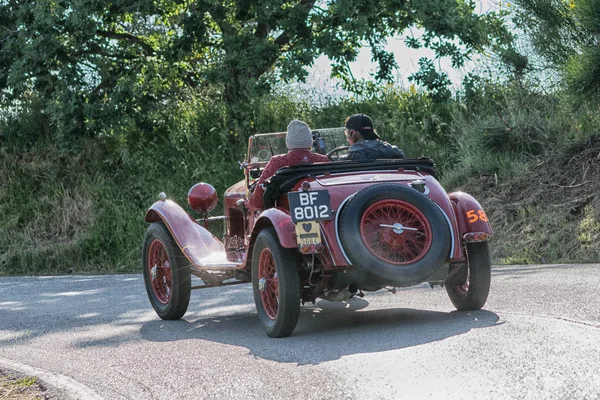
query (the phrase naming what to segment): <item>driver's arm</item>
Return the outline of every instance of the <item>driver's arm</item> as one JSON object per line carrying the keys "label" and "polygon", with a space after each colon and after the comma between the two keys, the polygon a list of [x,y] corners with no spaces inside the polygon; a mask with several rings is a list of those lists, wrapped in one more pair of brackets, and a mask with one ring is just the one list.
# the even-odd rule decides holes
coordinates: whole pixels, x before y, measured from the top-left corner
{"label": "driver's arm", "polygon": [[253,192],[249,197],[248,208],[252,211],[256,211],[264,208],[263,198],[264,190],[263,186],[265,181],[273,175],[276,171],[276,166],[275,164],[271,159],[262,172]]}

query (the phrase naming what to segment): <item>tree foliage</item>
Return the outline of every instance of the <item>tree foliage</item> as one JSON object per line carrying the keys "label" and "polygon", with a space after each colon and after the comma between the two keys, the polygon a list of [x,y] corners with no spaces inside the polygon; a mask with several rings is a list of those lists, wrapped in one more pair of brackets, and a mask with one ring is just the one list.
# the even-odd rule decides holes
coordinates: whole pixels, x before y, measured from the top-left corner
{"label": "tree foliage", "polygon": [[[425,34],[407,41],[412,48],[426,47],[434,50],[436,58],[450,57],[455,67],[461,67],[471,54],[490,47],[500,47],[511,41],[501,15],[495,13],[479,14],[475,12],[475,2],[470,0],[384,0],[376,2],[360,0],[247,0],[229,1],[207,0],[0,0],[0,87],[4,104],[32,96],[44,99],[43,113],[55,128],[67,133],[101,132],[110,134],[117,129],[133,125],[144,130],[152,130],[156,122],[147,116],[194,93],[202,92],[206,99],[222,98],[227,105],[243,104],[258,94],[268,92],[276,81],[306,80],[309,66],[323,53],[333,61],[333,74],[351,88],[354,80],[347,64],[355,60],[363,44],[370,46],[373,60],[378,64],[375,81],[385,81],[393,78],[397,60],[385,49],[386,39],[416,26]],[[414,80],[444,97],[447,93],[447,79],[437,71],[431,61],[422,60],[422,71],[413,76]]]}
{"label": "tree foliage", "polygon": [[592,0],[516,0],[519,10],[516,15],[516,24],[531,37],[534,49],[549,63],[552,68],[556,69],[568,85],[570,93],[579,101],[588,100],[600,102],[600,2]]}

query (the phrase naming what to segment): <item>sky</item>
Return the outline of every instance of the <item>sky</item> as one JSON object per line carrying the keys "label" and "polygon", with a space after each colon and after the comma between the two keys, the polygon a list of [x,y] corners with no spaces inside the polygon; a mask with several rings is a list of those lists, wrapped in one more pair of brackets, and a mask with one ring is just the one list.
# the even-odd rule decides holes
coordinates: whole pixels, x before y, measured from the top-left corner
{"label": "sky", "polygon": [[[389,38],[386,49],[394,54],[398,66],[397,73],[397,79],[406,88],[410,87],[410,83],[407,78],[418,69],[418,60],[423,57],[433,57],[433,51],[426,49],[410,49],[405,45],[404,38],[408,35],[404,34],[403,36]],[[328,92],[336,92],[336,81],[332,80],[329,76],[331,72],[330,60],[325,56],[319,56],[310,71],[310,74],[307,80],[309,87],[317,87]],[[363,78],[368,79],[375,70],[375,65],[371,60],[370,48],[363,46],[356,61],[350,64],[353,75],[357,80]],[[456,70],[451,67],[451,63],[449,59],[441,59],[438,64],[441,69],[448,73],[454,87],[458,87],[460,84],[464,75],[474,69],[476,65],[476,61],[468,62],[461,70]],[[497,9],[499,0],[476,0],[477,6],[476,10],[481,13]],[[412,34],[419,36],[419,30],[413,30]]]}

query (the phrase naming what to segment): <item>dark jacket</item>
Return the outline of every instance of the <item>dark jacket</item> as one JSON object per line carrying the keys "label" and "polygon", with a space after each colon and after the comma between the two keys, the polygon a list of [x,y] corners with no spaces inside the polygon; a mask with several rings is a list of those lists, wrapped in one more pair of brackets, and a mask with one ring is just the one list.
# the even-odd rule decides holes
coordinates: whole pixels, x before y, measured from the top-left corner
{"label": "dark jacket", "polygon": [[396,146],[380,140],[363,140],[365,141],[358,142],[350,146],[348,150],[348,159],[355,161],[381,159],[386,159],[391,158],[400,159],[404,159],[405,157],[404,153]]}

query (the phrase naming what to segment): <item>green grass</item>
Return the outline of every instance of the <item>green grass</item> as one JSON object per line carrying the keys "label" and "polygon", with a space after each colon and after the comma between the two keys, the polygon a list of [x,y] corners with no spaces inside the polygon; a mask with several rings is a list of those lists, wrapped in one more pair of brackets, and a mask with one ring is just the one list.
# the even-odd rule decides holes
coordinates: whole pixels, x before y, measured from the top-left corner
{"label": "green grass", "polygon": [[37,378],[28,376],[18,376],[14,374],[5,372],[0,370],[0,399],[9,400],[27,400],[42,399],[46,398],[44,394],[45,391]]}

